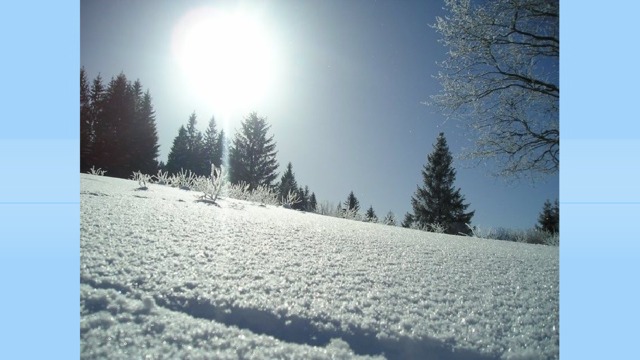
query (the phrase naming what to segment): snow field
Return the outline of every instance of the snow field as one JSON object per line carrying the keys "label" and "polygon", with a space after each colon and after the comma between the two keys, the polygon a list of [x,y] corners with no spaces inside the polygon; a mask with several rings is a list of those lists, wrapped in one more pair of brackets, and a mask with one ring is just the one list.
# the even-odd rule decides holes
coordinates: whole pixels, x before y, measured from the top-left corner
{"label": "snow field", "polygon": [[225,198],[212,205],[194,201],[201,194],[153,184],[145,191],[138,191],[135,181],[81,174],[81,358],[97,358],[349,358],[365,356],[392,358],[461,359],[557,359],[559,354],[558,303],[558,248],[438,234],[329,217]]}

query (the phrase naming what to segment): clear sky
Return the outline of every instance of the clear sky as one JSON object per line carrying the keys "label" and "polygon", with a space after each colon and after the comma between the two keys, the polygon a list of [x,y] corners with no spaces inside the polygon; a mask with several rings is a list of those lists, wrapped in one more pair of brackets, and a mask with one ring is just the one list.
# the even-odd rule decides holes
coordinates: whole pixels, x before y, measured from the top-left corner
{"label": "clear sky", "polygon": [[[434,77],[438,70],[437,61],[443,60],[447,49],[437,42],[439,35],[430,26],[438,15],[444,15],[442,1],[154,1],[111,1],[81,0],[81,63],[91,81],[100,72],[105,83],[122,71],[131,80],[139,79],[152,95],[160,143],[160,159],[165,161],[178,130],[195,110],[202,132],[212,115],[227,133],[234,133],[243,117],[253,111],[267,118],[277,145],[280,175],[290,160],[299,185],[309,185],[319,201],[342,202],[353,190],[364,212],[371,204],[380,219],[391,209],[399,222],[411,208],[410,200],[418,184],[422,184],[421,170],[439,132],[444,132],[454,157],[472,145],[472,140],[456,121],[447,121],[436,109],[422,104],[441,89]],[[491,162],[478,166],[455,159],[458,186],[475,214],[472,224],[484,227],[530,228],[534,225],[546,199],[556,200],[560,191],[558,174],[534,182],[527,180],[513,183],[491,176],[496,169]],[[224,42],[230,39],[252,42],[247,50]],[[193,58],[206,59],[206,67]]]}

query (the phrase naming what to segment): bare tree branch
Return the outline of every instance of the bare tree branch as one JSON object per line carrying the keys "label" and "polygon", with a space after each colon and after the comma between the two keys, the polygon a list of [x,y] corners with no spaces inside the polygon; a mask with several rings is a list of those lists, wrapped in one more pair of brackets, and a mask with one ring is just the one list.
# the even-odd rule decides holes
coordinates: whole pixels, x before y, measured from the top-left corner
{"label": "bare tree branch", "polygon": [[438,18],[433,26],[442,36],[441,42],[449,49],[448,58],[440,64],[442,71],[435,77],[442,83],[443,91],[432,97],[433,102],[444,110],[445,114],[463,121],[473,133],[477,147],[466,154],[468,158],[495,158],[502,161],[501,175],[513,176],[540,173],[554,173],[559,170],[559,0],[498,0],[489,2],[469,0],[445,0],[449,14],[443,18]]}

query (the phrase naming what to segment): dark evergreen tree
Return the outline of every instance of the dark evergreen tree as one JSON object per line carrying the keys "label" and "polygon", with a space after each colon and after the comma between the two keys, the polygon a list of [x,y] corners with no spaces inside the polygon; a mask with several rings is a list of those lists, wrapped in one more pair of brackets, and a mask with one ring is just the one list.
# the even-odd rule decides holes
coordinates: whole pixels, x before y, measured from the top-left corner
{"label": "dark evergreen tree", "polygon": [[273,135],[268,137],[267,133],[270,128],[265,119],[259,116],[255,112],[250,114],[242,123],[242,130],[236,133],[231,147],[229,151],[229,181],[234,184],[244,181],[249,185],[249,190],[252,190],[261,185],[271,187],[273,182],[277,176],[276,171],[278,167],[276,156],[275,143],[273,139]]}
{"label": "dark evergreen tree", "polygon": [[184,126],[181,126],[179,130],[178,135],[174,138],[172,147],[170,151],[166,165],[166,171],[170,174],[174,174],[179,172],[184,169],[188,161],[189,155],[188,138],[187,131]]}
{"label": "dark evergreen tree", "polygon": [[203,137],[201,133],[197,128],[197,117],[194,111],[190,116],[186,127],[187,139],[187,158],[183,168],[186,170],[190,170],[194,173],[201,176],[210,174],[210,163],[205,155],[203,145]]}
{"label": "dark evergreen tree", "polygon": [[405,228],[409,228],[413,225],[414,221],[413,215],[411,213],[407,212],[405,215],[404,219],[401,223],[401,226]]}
{"label": "dark evergreen tree", "polygon": [[282,175],[279,184],[278,188],[279,198],[282,200],[286,199],[289,193],[298,194],[299,199],[301,195],[299,194],[298,185],[296,180],[295,175],[292,170],[292,164],[293,163],[289,162],[285,171]]}
{"label": "dark evergreen tree", "polygon": [[370,208],[366,211],[365,216],[365,221],[368,222],[372,222],[376,223],[378,222],[378,218],[372,206],[370,206]]}
{"label": "dark evergreen tree", "polygon": [[131,87],[123,73],[120,73],[116,78],[112,78],[106,90],[100,114],[95,120],[96,137],[95,152],[99,160],[97,166],[107,171],[110,176],[125,178],[131,175],[133,167],[130,146],[131,142],[129,136],[135,113],[136,100]]}
{"label": "dark evergreen tree", "polygon": [[312,192],[309,197],[309,202],[308,211],[315,212],[317,211],[317,200],[314,192]]}
{"label": "dark evergreen tree", "polygon": [[134,132],[132,135],[133,139],[132,147],[134,150],[134,162],[138,170],[146,174],[153,174],[157,172],[158,166],[157,158],[159,154],[158,134],[157,133],[155,118],[155,112],[153,108],[150,92],[148,90],[141,96],[137,110],[137,114]]}
{"label": "dark evergreen tree", "polygon": [[310,197],[308,185],[307,187],[306,184],[304,188],[300,187],[299,189],[300,199],[300,210],[307,211],[309,211],[309,197]]}
{"label": "dark evergreen tree", "polygon": [[305,197],[304,188],[300,186],[297,190],[297,193],[300,201],[294,207],[295,209],[300,210],[306,211],[306,207],[308,202],[308,197]]}
{"label": "dark evergreen tree", "polygon": [[91,125],[91,150],[88,156],[88,164],[97,168],[104,167],[104,152],[107,148],[103,140],[103,135],[106,130],[106,125],[104,121],[100,121],[103,113],[106,94],[106,91],[100,74],[98,74],[92,83],[89,96],[90,106],[90,117],[89,121]]}
{"label": "dark evergreen tree", "polygon": [[91,168],[92,164],[92,132],[91,107],[90,94],[90,88],[84,67],[82,67],[80,71],[80,172],[86,172]]}
{"label": "dark evergreen tree", "polygon": [[352,211],[356,214],[358,212],[360,208],[358,199],[354,195],[353,191],[351,191],[348,196],[346,201],[344,202],[345,210]]}
{"label": "dark evergreen tree", "polygon": [[[155,116],[149,92],[143,94],[141,82],[137,80],[132,84],[127,80],[126,75],[122,73],[112,79],[105,91],[100,75],[95,79],[88,97],[89,105],[88,111],[81,111],[81,136],[86,143],[88,130],[90,147],[82,145],[81,159],[84,166],[92,165],[107,171],[110,176],[121,177],[125,178],[130,177],[133,171],[142,171],[148,173],[155,172],[157,167],[158,145],[158,139],[155,122]],[[82,70],[81,73],[81,96],[86,89],[82,84]],[[88,124],[84,130],[82,124]]]}
{"label": "dark evergreen tree", "polygon": [[220,159],[220,165],[217,166],[221,166],[224,161],[225,155],[225,149],[227,148],[226,143],[227,143],[227,139],[225,135],[224,129],[221,129],[218,135],[218,139],[216,143],[216,146],[214,150],[214,160]]}
{"label": "dark evergreen tree", "polygon": [[211,164],[218,168],[222,165],[223,152],[224,134],[222,130],[218,132],[216,127],[216,123],[214,117],[212,117],[205,132],[203,140],[203,148],[205,167],[205,169],[209,174],[211,170],[210,168]]}
{"label": "dark evergreen tree", "polygon": [[386,225],[396,226],[396,222],[395,215],[392,213],[394,212],[389,211],[383,220],[383,223]]}
{"label": "dark evergreen tree", "polygon": [[542,212],[539,214],[538,221],[537,229],[548,232],[552,234],[557,234],[559,231],[559,203],[557,199],[555,201],[553,205],[547,198],[544,204]]}
{"label": "dark evergreen tree", "polygon": [[411,200],[413,208],[413,220],[422,228],[438,224],[444,227],[447,234],[470,234],[471,230],[466,226],[474,215],[474,211],[465,212],[469,205],[464,203],[464,198],[461,194],[459,188],[455,189],[454,185],[456,172],[452,165],[452,158],[444,134],[440,132],[432,153],[428,155],[427,162],[422,171],[424,183],[423,187],[419,187]]}

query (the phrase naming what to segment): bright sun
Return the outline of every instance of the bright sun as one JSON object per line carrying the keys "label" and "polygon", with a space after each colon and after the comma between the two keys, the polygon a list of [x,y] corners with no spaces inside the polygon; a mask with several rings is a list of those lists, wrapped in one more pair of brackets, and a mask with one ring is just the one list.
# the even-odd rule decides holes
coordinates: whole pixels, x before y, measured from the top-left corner
{"label": "bright sun", "polygon": [[222,111],[231,111],[243,105],[250,105],[261,100],[272,85],[273,77],[277,69],[273,41],[264,23],[259,17],[248,12],[239,10],[231,11],[209,7],[204,7],[192,11],[183,16],[173,31],[172,52],[191,88],[200,97]]}

